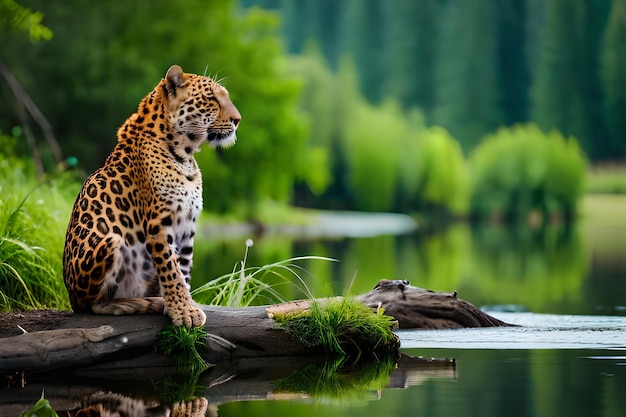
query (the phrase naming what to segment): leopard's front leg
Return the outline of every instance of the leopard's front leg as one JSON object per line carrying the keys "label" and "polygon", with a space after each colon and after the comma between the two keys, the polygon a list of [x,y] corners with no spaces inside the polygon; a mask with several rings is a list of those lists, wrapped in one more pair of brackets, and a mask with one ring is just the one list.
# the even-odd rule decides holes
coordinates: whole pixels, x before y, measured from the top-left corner
{"label": "leopard's front leg", "polygon": [[155,223],[149,225],[146,246],[152,258],[157,276],[159,280],[167,312],[175,326],[198,327],[203,326],[206,320],[206,314],[194,304],[180,266],[178,256],[173,248],[173,235],[170,229],[161,224]]}

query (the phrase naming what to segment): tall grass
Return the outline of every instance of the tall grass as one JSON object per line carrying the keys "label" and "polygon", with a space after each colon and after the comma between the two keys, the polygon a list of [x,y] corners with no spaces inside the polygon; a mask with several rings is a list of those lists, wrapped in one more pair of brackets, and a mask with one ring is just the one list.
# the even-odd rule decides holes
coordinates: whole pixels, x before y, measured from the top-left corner
{"label": "tall grass", "polygon": [[[306,270],[296,263],[303,261],[312,260],[335,261],[334,259],[316,256],[309,256],[295,257],[276,262],[259,267],[246,267],[249,248],[253,246],[253,241],[248,238],[243,260],[235,265],[232,272],[221,276],[208,282],[192,291],[193,298],[200,303],[214,305],[244,307],[254,304],[263,303],[277,303],[286,301],[275,287],[281,283],[295,286],[306,298],[314,298],[306,283],[304,277]],[[272,284],[268,283],[269,276],[280,279],[278,284]]]}
{"label": "tall grass", "polygon": [[66,225],[75,193],[80,185],[66,178],[58,178],[42,182],[37,180],[34,168],[29,162],[3,157],[0,161],[0,310],[51,308],[60,309],[69,309],[69,304],[63,283],[61,256]]}

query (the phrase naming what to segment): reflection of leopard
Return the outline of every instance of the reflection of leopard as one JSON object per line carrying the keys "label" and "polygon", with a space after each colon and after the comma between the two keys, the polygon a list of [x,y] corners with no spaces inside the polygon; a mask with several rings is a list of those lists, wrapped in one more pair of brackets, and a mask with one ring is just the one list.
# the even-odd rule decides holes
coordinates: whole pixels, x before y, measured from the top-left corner
{"label": "reflection of leopard", "polygon": [[189,292],[195,223],[202,206],[201,174],[193,155],[205,141],[214,147],[228,147],[236,141],[235,133],[241,117],[229,98],[227,90],[209,77],[183,73],[179,66],[171,66],[166,76],[140,104],[138,110],[118,129],[118,142],[102,167],[87,179],[75,203],[67,230],[63,260],[64,276],[73,310],[103,314],[129,314],[162,312],[165,308],[175,325],[202,326],[206,319],[204,312],[193,304]]}
{"label": "reflection of leopard", "polygon": [[61,412],[60,416],[75,417],[176,417],[204,417],[207,413],[207,408],[210,416],[217,416],[217,409],[214,407],[208,407],[208,401],[204,398],[200,398],[195,400],[184,402],[174,404],[171,409],[155,402],[149,402],[124,396],[120,394],[99,392],[92,395],[83,401],[82,406],[65,412]]}

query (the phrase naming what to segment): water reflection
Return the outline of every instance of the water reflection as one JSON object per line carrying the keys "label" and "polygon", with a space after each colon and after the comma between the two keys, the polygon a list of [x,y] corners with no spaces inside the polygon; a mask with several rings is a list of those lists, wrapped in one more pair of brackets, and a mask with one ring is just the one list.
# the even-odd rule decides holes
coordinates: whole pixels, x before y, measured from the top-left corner
{"label": "water reflection", "polygon": [[183,417],[217,416],[221,405],[259,400],[295,401],[310,400],[325,402],[358,402],[378,400],[383,389],[404,389],[434,379],[451,379],[456,377],[456,362],[452,359],[434,359],[404,355],[374,361],[351,363],[320,358],[295,358],[249,359],[216,366],[202,373],[187,370],[163,368],[132,368],[123,373],[116,369],[81,370],[69,375],[50,374],[29,378],[29,384],[16,395],[9,387],[0,389],[0,415],[6,416],[17,415],[38,400],[42,392],[60,416],[174,416]]}
{"label": "water reflection", "polygon": [[[428,234],[418,232],[404,235],[328,240],[299,240],[293,237],[267,236],[259,238],[249,254],[248,265],[262,265],[295,256],[314,255],[335,258],[339,263],[312,261],[301,264],[308,273],[302,273],[308,287],[316,297],[350,293],[357,294],[367,292],[380,278],[409,279],[414,285],[439,291],[458,291],[461,297],[477,305],[513,305],[538,313],[589,314],[625,314],[623,308],[626,297],[626,245],[619,248],[611,247],[608,255],[590,243],[579,227],[567,228],[556,226],[533,229],[513,229],[500,226],[471,227],[465,224],[456,224],[441,232]],[[199,237],[196,249],[193,286],[198,286],[208,279],[232,271],[234,265],[242,259],[244,250],[244,238],[213,241]],[[282,285],[282,292],[287,299],[306,297],[291,285]]]}

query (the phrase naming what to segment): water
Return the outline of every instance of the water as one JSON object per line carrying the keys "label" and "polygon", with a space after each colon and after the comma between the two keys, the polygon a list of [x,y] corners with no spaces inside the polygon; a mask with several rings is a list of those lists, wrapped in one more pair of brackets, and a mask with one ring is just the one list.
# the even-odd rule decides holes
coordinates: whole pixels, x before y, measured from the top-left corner
{"label": "water", "polygon": [[355,398],[311,398],[283,401],[225,403],[219,408],[220,416],[253,415],[293,416],[355,416],[438,416],[544,416],[559,417],[623,416],[626,408],[626,317],[602,316],[580,316],[498,312],[492,314],[501,319],[524,327],[430,331],[408,330],[399,332],[405,354],[430,358],[454,358],[454,366],[442,360],[437,367],[427,363],[407,370],[400,362],[399,369],[393,372],[392,381],[400,373],[404,378],[402,384],[390,384],[377,391],[365,391]]}
{"label": "water", "polygon": [[493,316],[509,323],[521,326],[508,328],[489,328],[433,331],[398,331],[404,348],[484,349],[600,349],[622,351],[626,351],[626,317],[558,315],[526,313],[512,313],[490,312]]}
{"label": "water", "polygon": [[[392,381],[402,375],[405,383],[391,387],[387,385],[350,394],[316,395],[269,401],[239,401],[220,404],[219,416],[259,415],[288,416],[392,416],[560,416],[577,417],[626,415],[626,232],[626,228],[604,224],[600,227],[587,222],[574,228],[510,229],[494,226],[473,229],[465,225],[458,225],[437,234],[411,233],[405,235],[295,241],[283,254],[330,256],[341,262],[329,265],[312,262],[303,266],[312,273],[307,281],[318,296],[367,292],[380,278],[407,279],[415,285],[439,291],[458,291],[460,297],[487,309],[490,314],[521,327],[432,331],[399,331],[403,352],[412,356],[454,359],[454,366],[444,363],[439,367],[428,366],[407,371],[402,366],[392,374]],[[266,240],[258,241],[260,250],[277,255],[281,249],[280,238],[269,236],[265,248]],[[288,297],[295,298],[299,295],[287,291]]]}
{"label": "water", "polygon": [[[368,292],[380,278],[407,279],[414,285],[439,291],[458,291],[460,297],[488,310],[490,314],[521,327],[433,331],[399,330],[404,356],[395,370],[379,365],[365,369],[346,369],[335,363],[315,363],[310,360],[261,360],[214,368],[196,380],[187,375],[177,382],[168,376],[154,376],[152,371],[128,373],[116,379],[79,379],[60,375],[53,379],[35,380],[17,395],[0,390],[0,410],[5,399],[19,402],[8,415],[19,415],[19,405],[36,402],[43,389],[57,411],[75,406],[97,391],[111,391],[129,398],[162,398],[166,387],[182,387],[191,382],[203,387],[198,391],[210,404],[206,415],[233,416],[349,416],[370,417],[393,416],[529,416],[606,417],[626,415],[626,232],[624,227],[595,227],[587,222],[576,228],[510,229],[495,226],[476,229],[460,224],[439,233],[425,233],[419,230],[396,235],[378,236],[383,219],[376,222],[376,228],[363,228],[363,216],[350,223],[339,217],[333,217],[334,226],[315,236],[307,230],[305,239],[270,233],[260,237],[251,236],[245,228],[240,236],[197,238],[192,286],[197,287],[208,280],[229,272],[243,259],[246,238],[254,237],[246,265],[259,266],[295,256],[310,255],[333,257],[340,262],[311,261],[301,263],[299,273],[310,292],[319,297],[338,294]],[[305,296],[295,287],[275,278],[275,283],[286,298],[293,299]],[[358,228],[354,238],[341,238],[332,232],[349,226]]]}

